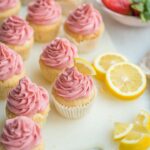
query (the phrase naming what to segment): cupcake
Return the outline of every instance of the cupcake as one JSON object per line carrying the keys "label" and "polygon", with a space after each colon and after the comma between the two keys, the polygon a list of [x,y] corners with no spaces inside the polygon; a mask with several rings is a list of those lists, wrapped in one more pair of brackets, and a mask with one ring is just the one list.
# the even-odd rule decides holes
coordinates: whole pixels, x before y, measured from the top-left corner
{"label": "cupcake", "polygon": [[41,131],[38,125],[31,120],[30,118],[22,116],[11,119],[6,120],[5,124],[3,128],[2,133],[0,137],[0,150],[44,150],[44,146],[41,134]]}
{"label": "cupcake", "polygon": [[21,6],[20,4],[20,0],[0,0],[0,21],[2,21],[8,17],[10,17],[10,16],[18,14]]}
{"label": "cupcake", "polygon": [[75,67],[70,67],[72,68],[67,68],[65,71],[61,73],[55,82],[52,88],[52,99],[58,112],[63,116],[66,118],[71,119],[76,119],[80,118],[86,114],[90,108],[96,94],[95,87],[92,79],[90,76],[84,75],[78,71]]}
{"label": "cupcake", "polygon": [[45,122],[49,112],[50,108],[49,101],[49,97],[47,91],[43,88],[39,86],[38,86],[34,83],[31,82],[29,78],[25,77],[24,78],[20,80],[19,84],[13,89],[10,91],[7,99],[6,110],[6,116],[9,118],[13,118],[17,116],[26,116],[31,118],[40,125],[42,125],[44,121]]}
{"label": "cupcake", "polygon": [[68,16],[69,13],[73,10],[78,7],[78,5],[82,4],[83,2],[83,0],[64,0],[66,1],[62,0],[55,0],[58,1],[58,2],[61,6],[62,7],[62,11],[63,15]]}
{"label": "cupcake", "polygon": [[40,42],[42,43],[49,42],[54,39],[57,35],[59,31],[59,29],[61,25],[61,17],[62,19],[61,12],[61,8],[59,4],[53,0],[36,0],[32,2],[31,2],[28,7],[28,11],[27,20],[28,20],[30,24],[33,28],[35,32],[34,37],[36,42]]}
{"label": "cupcake", "polygon": [[28,56],[31,48],[32,48],[33,42],[33,31],[32,29],[26,21],[17,16],[12,16],[3,22],[3,23],[0,28],[0,41],[4,43],[8,46],[14,50],[19,54],[21,55],[24,60],[27,59]]}
{"label": "cupcake", "polygon": [[7,96],[9,91],[17,85],[19,81],[24,75],[23,62],[20,56],[12,50],[5,45],[1,43],[0,44],[0,99],[5,99]]}
{"label": "cupcake", "polygon": [[26,5],[33,0],[21,0],[22,5]]}
{"label": "cupcake", "polygon": [[40,62],[40,67],[42,74],[45,79],[51,83],[55,80],[59,73],[61,73],[65,68],[70,67],[74,65],[74,57],[78,56],[77,55],[77,50],[76,46],[71,43],[66,39],[62,38],[57,38],[54,40],[49,44],[46,47],[43,51],[40,57],[39,64]]}
{"label": "cupcake", "polygon": [[69,15],[64,24],[64,26],[65,36],[72,41],[77,45],[80,52],[86,52],[93,49],[96,45],[97,41],[102,34],[104,30],[104,24],[101,16],[99,12],[94,8],[92,4],[83,4],[76,9]]}

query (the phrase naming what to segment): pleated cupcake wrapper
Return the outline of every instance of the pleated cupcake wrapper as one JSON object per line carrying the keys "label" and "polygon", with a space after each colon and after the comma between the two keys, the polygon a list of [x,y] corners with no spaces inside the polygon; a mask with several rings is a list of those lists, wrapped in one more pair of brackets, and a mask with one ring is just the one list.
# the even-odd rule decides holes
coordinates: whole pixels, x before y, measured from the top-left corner
{"label": "pleated cupcake wrapper", "polygon": [[[148,67],[147,67],[146,63],[146,59],[143,59],[140,63],[139,65],[142,70],[145,74],[148,79],[150,79],[150,68]],[[148,55],[148,54],[147,53],[147,55]]]}
{"label": "pleated cupcake wrapper", "polygon": [[85,115],[90,109],[93,103],[93,102],[92,100],[89,104],[75,107],[71,107],[65,106],[61,104],[58,102],[57,101],[53,95],[51,95],[52,97],[52,99],[57,110],[62,116],[68,119],[79,119]]}

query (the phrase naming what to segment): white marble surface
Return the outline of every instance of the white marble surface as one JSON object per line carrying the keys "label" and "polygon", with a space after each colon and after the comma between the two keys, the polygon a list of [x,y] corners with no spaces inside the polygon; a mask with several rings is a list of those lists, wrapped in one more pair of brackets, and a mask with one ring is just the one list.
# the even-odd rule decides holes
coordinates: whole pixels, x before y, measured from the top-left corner
{"label": "white marble surface", "polygon": [[[98,90],[98,94],[95,100],[93,107],[89,113],[83,118],[79,120],[67,120],[63,118],[57,113],[52,104],[52,109],[49,115],[48,120],[43,130],[43,134],[45,143],[45,150],[91,150],[95,147],[100,147],[104,150],[117,150],[117,144],[112,141],[112,135],[111,135],[114,122],[117,121],[121,121],[125,122],[132,121],[137,113],[142,109],[150,110],[150,93],[148,88],[145,94],[135,101],[129,102],[120,101],[115,98],[111,96],[107,90],[102,90],[102,84],[95,82]],[[123,54],[131,60],[132,62],[137,63],[146,50],[150,50],[150,29],[142,28],[134,28],[123,26],[110,18],[104,14],[104,19],[106,26],[106,31],[97,48],[93,53],[86,54],[82,55],[84,57],[91,61],[92,61],[95,56],[101,53],[108,51],[116,51]],[[31,78],[34,81],[38,84],[43,86],[49,90],[50,90],[50,86],[48,84],[41,76],[39,70],[38,59],[42,49],[43,45],[36,44],[33,48],[31,54],[30,59],[26,63],[26,67],[27,73]],[[4,114],[5,104],[1,102],[0,108],[1,112],[0,116],[2,121],[4,118]],[[23,16],[25,15],[25,11],[22,11]]]}

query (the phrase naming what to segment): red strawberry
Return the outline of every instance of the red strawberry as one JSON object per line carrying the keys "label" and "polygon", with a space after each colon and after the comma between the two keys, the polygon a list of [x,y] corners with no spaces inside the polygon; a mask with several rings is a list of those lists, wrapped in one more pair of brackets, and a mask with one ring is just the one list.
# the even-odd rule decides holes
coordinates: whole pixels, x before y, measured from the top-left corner
{"label": "red strawberry", "polygon": [[130,6],[131,4],[130,0],[102,0],[102,1],[106,7],[116,12],[121,14],[128,15],[132,13]]}

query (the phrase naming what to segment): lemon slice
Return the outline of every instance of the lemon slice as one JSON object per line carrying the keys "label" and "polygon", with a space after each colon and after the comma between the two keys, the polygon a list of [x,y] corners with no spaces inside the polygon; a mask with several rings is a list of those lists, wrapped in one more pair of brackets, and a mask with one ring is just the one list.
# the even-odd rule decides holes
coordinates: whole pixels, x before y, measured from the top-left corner
{"label": "lemon slice", "polygon": [[123,62],[112,66],[107,72],[106,77],[106,81],[107,85],[111,91],[111,92],[117,96],[122,99],[132,99],[137,97],[141,95],[144,91],[146,87],[146,77],[139,67],[133,64],[127,62]]}
{"label": "lemon slice", "polygon": [[94,61],[94,66],[97,72],[99,77],[102,78],[104,78],[108,69],[113,65],[117,64],[118,63],[128,61],[126,60],[128,59],[123,56],[117,53],[105,53],[105,54],[98,56]]}
{"label": "lemon slice", "polygon": [[96,75],[96,72],[94,68],[91,63],[90,63],[86,60],[82,58],[75,58],[74,61],[75,65],[79,71],[80,72],[87,75]]}
{"label": "lemon slice", "polygon": [[138,132],[132,131],[122,140],[121,140],[119,148],[119,150],[146,150],[150,145],[150,136],[147,134],[140,133]]}
{"label": "lemon slice", "polygon": [[119,140],[123,138],[132,130],[134,125],[133,124],[121,123],[115,123],[115,129],[113,135],[114,140]]}
{"label": "lemon slice", "polygon": [[136,116],[135,124],[140,126],[147,130],[149,133],[150,131],[150,114],[147,112],[143,110],[138,114],[137,118]]}

